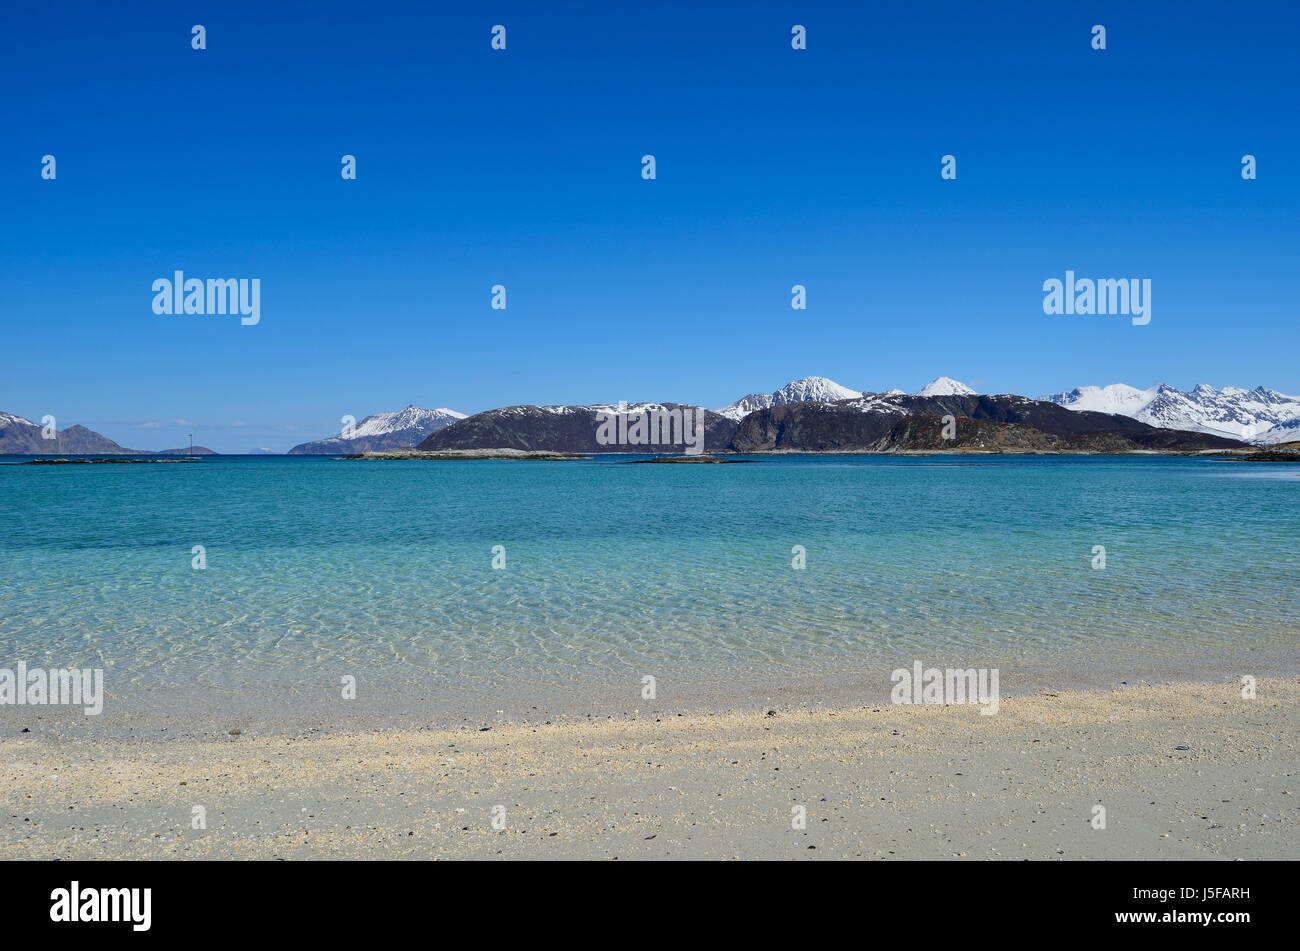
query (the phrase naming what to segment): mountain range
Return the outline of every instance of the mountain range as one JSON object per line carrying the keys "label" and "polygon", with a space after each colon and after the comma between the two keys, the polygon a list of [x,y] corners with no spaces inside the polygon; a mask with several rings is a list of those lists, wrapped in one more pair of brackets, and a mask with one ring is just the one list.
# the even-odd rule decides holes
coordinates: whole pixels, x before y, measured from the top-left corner
{"label": "mountain range", "polygon": [[1300,397],[1288,396],[1260,386],[1250,390],[1233,387],[1218,389],[1203,383],[1186,392],[1162,383],[1145,391],[1122,383],[1103,387],[1089,386],[1040,398],[1076,410],[1122,414],[1156,426],[1218,435],[1263,445],[1275,444],[1300,438]]}
{"label": "mountain range", "polygon": [[75,425],[55,433],[52,439],[43,438],[43,426],[21,417],[0,411],[0,454],[41,455],[56,454],[136,454],[140,451],[125,448],[110,439],[80,425]]}
{"label": "mountain range", "polygon": [[[1032,400],[1018,395],[983,395],[950,377],[940,377],[910,395],[897,388],[878,393],[849,388],[823,377],[812,376],[791,382],[773,392],[751,394],[705,415],[705,451],[886,451],[925,447],[935,434],[931,419],[951,415],[957,419],[955,438],[933,448],[991,447],[1054,450],[1124,451],[1130,449],[1193,451],[1250,443],[1268,445],[1300,439],[1300,398],[1267,389],[1216,388],[1203,384],[1185,392],[1164,384],[1144,390],[1122,384],[1082,387]],[[630,446],[597,446],[594,439],[599,414],[615,410],[610,404],[554,406],[508,406],[469,416],[453,410],[414,407],[367,416],[349,432],[296,445],[289,454],[343,454],[412,447],[444,449],[514,448],[580,452],[636,451]],[[0,454],[140,454],[82,426],[72,426],[46,441],[38,423],[0,412]],[[625,408],[629,412],[652,407],[694,409],[679,403],[640,404]],[[187,449],[169,449],[157,454],[187,454]],[[195,454],[212,452],[196,445]]]}
{"label": "mountain range", "polygon": [[[861,398],[870,394],[865,391],[850,389],[824,377],[812,376],[794,381],[771,393],[751,394],[715,411],[722,416],[738,421],[754,411],[787,404],[805,402],[828,403]],[[975,390],[948,377],[941,376],[925,386],[914,395],[920,396],[975,395]],[[879,395],[905,395],[903,390],[891,389]]]}
{"label": "mountain range", "polygon": [[[1144,390],[1124,384],[1089,386],[1039,397],[1039,401],[1054,403],[1072,411],[1095,412],[1128,417],[1158,428],[1206,434],[1259,445],[1270,445],[1300,439],[1300,397],[1291,396],[1260,386],[1250,390],[1229,386],[1218,389],[1202,383],[1185,392],[1164,383]],[[845,400],[880,399],[904,395],[902,390],[892,389],[879,394],[855,390],[825,378],[816,376],[794,381],[769,394],[752,394],[716,411],[737,422],[755,411],[801,402],[829,404]],[[913,397],[974,396],[978,391],[952,378],[941,376],[914,393]]]}
{"label": "mountain range", "polygon": [[[1153,426],[1125,415],[1073,410],[1052,402],[1011,395],[979,395],[952,380],[937,380],[926,395],[892,392],[876,394],[864,393],[831,402],[789,399],[790,394],[802,392],[837,395],[846,389],[819,378],[796,383],[770,394],[770,405],[751,410],[738,420],[720,411],[704,411],[704,452],[877,452],[963,450],[1064,452],[1195,452],[1242,448],[1244,443],[1230,438]],[[600,443],[597,428],[612,412],[627,414],[629,423],[646,410],[689,411],[694,408],[672,403],[641,403],[614,407],[608,404],[504,407],[476,414],[430,435],[416,447],[428,451],[506,448],[591,454],[625,452],[681,452],[683,447]],[[768,394],[758,394],[724,408],[732,411],[747,400],[767,401]]]}
{"label": "mountain range", "polygon": [[[796,402],[753,412],[738,423],[729,447],[736,452],[880,452],[958,450],[1076,452],[1192,452],[1240,448],[1244,443],[1220,437],[1153,426],[1123,415],[1071,410],[1054,403],[1012,395],[980,395],[945,386],[933,395],[892,393],[874,394],[829,404]],[[951,428],[946,434],[944,422],[950,422]]]}

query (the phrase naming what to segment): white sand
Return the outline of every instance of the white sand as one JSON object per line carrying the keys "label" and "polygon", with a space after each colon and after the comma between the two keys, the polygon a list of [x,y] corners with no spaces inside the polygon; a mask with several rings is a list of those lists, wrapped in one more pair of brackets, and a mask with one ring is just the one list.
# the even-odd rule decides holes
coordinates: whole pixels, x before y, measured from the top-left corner
{"label": "white sand", "polygon": [[[1260,680],[1256,700],[1242,700],[1237,683],[1149,686],[1004,699],[997,716],[980,716],[976,707],[887,706],[828,711],[607,720],[469,731],[385,731],[300,738],[245,736],[149,743],[13,738],[0,742],[0,858],[845,858],[1077,859],[1092,858],[1300,859],[1300,818],[1297,814],[1300,679]],[[194,806],[206,809],[206,830],[190,827]],[[806,829],[791,828],[794,806],[806,808]],[[505,830],[493,829],[491,809],[505,806]],[[1093,807],[1105,806],[1106,828],[1093,829]]]}

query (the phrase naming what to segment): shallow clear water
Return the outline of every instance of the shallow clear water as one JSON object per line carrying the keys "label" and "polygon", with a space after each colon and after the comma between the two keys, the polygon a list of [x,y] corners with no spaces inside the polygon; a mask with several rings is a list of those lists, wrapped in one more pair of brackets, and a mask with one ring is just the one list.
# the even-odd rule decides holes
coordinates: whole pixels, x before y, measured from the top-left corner
{"label": "shallow clear water", "polygon": [[[195,703],[275,703],[336,694],[340,675],[409,699],[627,684],[635,699],[643,674],[722,684],[880,669],[910,665],[913,658],[965,666],[1049,663],[1080,668],[1136,657],[1190,672],[1248,650],[1273,658],[1296,655],[1300,560],[1300,466],[1157,458],[1067,457],[779,457],[744,465],[628,465],[624,456],[581,462],[366,462],[294,457],[227,457],[180,465],[0,466],[0,665],[103,666],[110,694],[130,704],[166,697]],[[206,569],[191,568],[195,544],[206,548]],[[506,569],[492,569],[494,545],[505,546]],[[806,548],[807,568],[791,568],[795,545]],[[1106,547],[1106,569],[1092,568],[1095,545]]]}

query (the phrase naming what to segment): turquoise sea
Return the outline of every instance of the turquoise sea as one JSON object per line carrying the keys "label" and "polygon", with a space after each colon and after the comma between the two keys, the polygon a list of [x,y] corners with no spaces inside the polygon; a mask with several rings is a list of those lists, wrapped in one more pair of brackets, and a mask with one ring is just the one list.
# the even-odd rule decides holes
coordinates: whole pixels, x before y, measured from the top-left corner
{"label": "turquoise sea", "polygon": [[[1300,466],[1157,457],[972,457],[784,456],[742,465],[636,465],[619,455],[582,462],[365,462],[306,457],[216,457],[192,464],[144,465],[0,466],[0,666],[104,667],[109,713],[338,715],[454,718],[478,711],[597,710],[884,698],[892,669],[913,663],[1001,667],[1003,689],[1177,678],[1224,679],[1295,670],[1300,653]],[[344,675],[357,678],[355,705],[339,701]],[[645,675],[657,677],[654,703],[641,695]],[[1105,546],[1105,569],[1094,568],[1094,546]],[[795,545],[806,551],[806,568],[793,568]],[[203,546],[206,568],[194,569],[194,546]],[[504,569],[493,568],[494,546],[504,546]]]}

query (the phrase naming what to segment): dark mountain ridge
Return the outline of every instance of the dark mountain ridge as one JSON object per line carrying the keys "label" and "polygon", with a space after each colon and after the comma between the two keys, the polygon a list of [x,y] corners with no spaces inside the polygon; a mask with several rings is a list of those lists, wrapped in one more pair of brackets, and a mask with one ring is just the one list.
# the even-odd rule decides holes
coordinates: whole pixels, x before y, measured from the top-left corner
{"label": "dark mountain ridge", "polygon": [[[795,402],[754,410],[738,421],[705,410],[705,453],[982,451],[1079,452],[1194,452],[1245,447],[1242,442],[1218,436],[1158,428],[1126,416],[1070,410],[1054,403],[1007,395],[962,395],[912,396],[901,393],[865,396],[831,403]],[[600,445],[596,432],[607,406],[512,406],[476,414],[434,433],[418,447],[425,450],[506,448],[586,453],[682,453],[682,445]],[[628,409],[633,414],[646,405],[693,412],[695,407],[670,404],[639,404]],[[945,416],[954,417],[945,434]]]}
{"label": "dark mountain ridge", "polygon": [[127,449],[113,441],[83,426],[74,425],[55,433],[55,439],[46,439],[43,435],[43,427],[28,420],[8,414],[0,413],[0,454],[25,455],[139,454],[138,450]]}
{"label": "dark mountain ridge", "polygon": [[[639,453],[684,452],[685,444],[663,445],[602,444],[596,439],[602,413],[611,414],[616,408],[608,406],[538,406],[524,405],[499,408],[470,416],[432,434],[416,447],[423,450],[473,449],[496,448],[581,453]],[[735,422],[712,411],[704,410],[704,452],[727,451],[736,427]],[[692,414],[699,408],[675,403],[635,404],[628,412],[643,406]]]}

